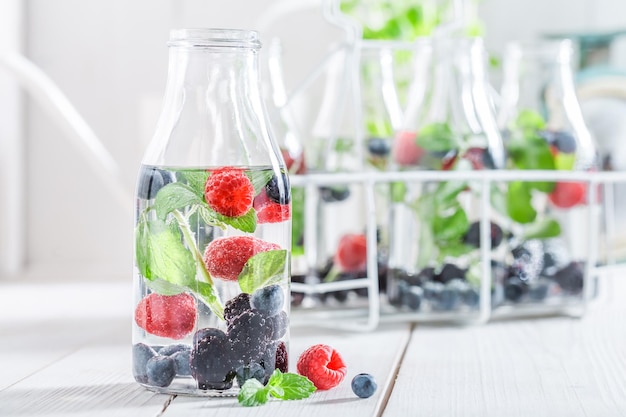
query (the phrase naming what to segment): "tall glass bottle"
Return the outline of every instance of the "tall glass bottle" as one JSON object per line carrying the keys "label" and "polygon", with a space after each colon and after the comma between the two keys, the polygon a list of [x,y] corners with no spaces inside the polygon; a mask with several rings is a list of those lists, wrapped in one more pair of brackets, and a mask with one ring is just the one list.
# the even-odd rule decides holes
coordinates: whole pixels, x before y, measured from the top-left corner
{"label": "tall glass bottle", "polygon": [[257,55],[260,45],[257,33],[252,31],[213,29],[173,30],[170,35],[168,80],[161,115],[153,138],[142,161],[137,187],[135,242],[133,349],[133,371],[136,381],[153,391],[199,395],[230,395],[249,375],[267,380],[275,368],[287,372],[290,254],[290,189],[283,159],[270,130],[261,98],[257,66]]}
{"label": "tall glass bottle", "polygon": [[[516,181],[508,183],[504,189],[514,238],[510,240],[511,252],[509,256],[510,272],[499,285],[501,298],[494,301],[503,306],[502,311],[542,307],[550,309],[581,305],[586,277],[585,264],[592,261],[599,223],[593,220],[598,209],[597,196],[589,201],[591,191],[585,182],[562,181]],[[512,42],[507,47],[503,63],[504,75],[498,121],[504,133],[509,169],[532,170],[588,171],[597,169],[598,163],[594,142],[585,125],[575,91],[572,69],[572,48],[570,40],[545,40],[527,43]]]}
{"label": "tall glass bottle", "polygon": [[[400,309],[420,315],[424,320],[479,321],[488,318],[489,282],[489,257],[495,261],[501,254],[503,225],[489,209],[489,199],[482,184],[462,178],[446,181],[442,175],[442,180],[427,181],[409,180],[393,183],[390,227],[389,292],[390,303]],[[405,127],[396,133],[391,158],[399,171],[423,170],[466,171],[503,168],[505,159],[501,138],[490,103],[485,68],[485,56],[482,40],[478,38],[438,39],[434,44],[433,64],[427,79],[421,80],[429,88],[421,105],[414,114],[407,113]],[[480,240],[483,230],[487,230],[491,246],[481,250],[489,242]]]}

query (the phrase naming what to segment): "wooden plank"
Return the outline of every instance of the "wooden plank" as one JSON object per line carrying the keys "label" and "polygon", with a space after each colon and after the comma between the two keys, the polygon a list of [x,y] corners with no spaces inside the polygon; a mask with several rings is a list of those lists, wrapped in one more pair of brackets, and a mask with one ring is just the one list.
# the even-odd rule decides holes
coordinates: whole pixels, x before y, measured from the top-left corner
{"label": "wooden plank", "polygon": [[[388,416],[515,416],[554,417],[601,416],[605,417],[624,416],[626,412],[626,330],[623,325],[626,309],[621,302],[611,302],[604,300],[581,319],[569,318],[543,318],[532,320],[516,320],[497,322],[478,327],[454,328],[420,327],[415,330],[409,344],[392,394],[383,415]],[[614,297],[623,300],[626,292],[621,292],[622,296]]]}
{"label": "wooden plank", "polygon": [[[282,401],[274,400],[262,406],[256,407],[241,407],[235,398],[205,398],[177,397],[164,412],[163,417],[171,417],[195,415],[218,415],[222,417],[267,417],[290,416],[304,417],[363,416],[377,416],[384,406],[391,383],[395,377],[396,370],[410,334],[410,326],[406,324],[389,324],[372,333],[335,332],[321,329],[299,328],[292,329],[290,353],[290,371],[294,373],[297,359],[306,348],[317,343],[325,343],[335,348],[342,356],[348,367],[348,372],[343,382],[337,387],[327,391],[317,391],[308,399],[296,401]],[[355,396],[351,389],[350,382],[355,375],[362,372],[371,373],[377,381],[379,387],[375,395],[367,399],[361,399]]]}

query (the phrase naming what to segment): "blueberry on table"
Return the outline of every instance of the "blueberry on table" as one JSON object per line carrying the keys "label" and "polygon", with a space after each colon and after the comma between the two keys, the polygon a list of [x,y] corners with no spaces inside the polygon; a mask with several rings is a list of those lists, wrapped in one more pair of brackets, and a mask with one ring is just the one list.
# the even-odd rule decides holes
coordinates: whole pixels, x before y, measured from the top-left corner
{"label": "blueberry on table", "polygon": [[148,384],[159,387],[166,387],[170,385],[176,375],[175,361],[171,357],[165,356],[155,356],[148,360],[146,368],[147,370]]}
{"label": "blueberry on table", "polygon": [[269,180],[265,187],[266,193],[269,199],[276,203],[281,204],[286,204],[290,202],[291,198],[290,191],[290,187],[288,178],[286,174],[281,172],[281,180],[279,181],[277,176],[275,175]]}
{"label": "blueberry on table", "polygon": [[144,383],[148,383],[147,368],[147,362],[153,357],[157,356],[157,352],[149,346],[143,343],[138,343],[133,345],[132,353],[133,361],[133,374],[137,382]]}
{"label": "blueberry on table", "polygon": [[377,384],[373,376],[367,373],[360,373],[353,378],[351,383],[351,387],[353,391],[358,397],[363,398],[369,398],[376,392],[377,388]]}
{"label": "blueberry on table", "polygon": [[153,199],[161,188],[172,182],[172,177],[168,172],[157,168],[146,167],[142,167],[139,177],[137,188],[137,194],[140,198],[147,199]]}
{"label": "blueberry on table", "polygon": [[250,298],[250,306],[254,309],[264,312],[271,316],[275,315],[282,309],[284,302],[284,294],[282,288],[278,285],[272,285],[263,287],[255,291]]}
{"label": "blueberry on table", "polygon": [[373,137],[367,140],[367,146],[369,153],[375,156],[382,157],[389,155],[391,148],[389,140],[383,138]]}

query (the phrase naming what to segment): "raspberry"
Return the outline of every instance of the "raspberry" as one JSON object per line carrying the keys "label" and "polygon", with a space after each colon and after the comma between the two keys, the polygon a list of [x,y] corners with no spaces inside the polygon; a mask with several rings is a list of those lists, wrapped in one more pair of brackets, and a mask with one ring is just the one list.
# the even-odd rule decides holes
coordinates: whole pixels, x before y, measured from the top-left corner
{"label": "raspberry", "polygon": [[364,270],[366,268],[367,256],[366,249],[367,243],[365,235],[361,234],[346,234],[340,239],[335,259],[336,263],[343,272],[356,272]]}
{"label": "raspberry", "polygon": [[336,350],[329,346],[324,344],[317,344],[308,348],[299,358],[297,364],[298,373],[308,378],[319,390],[327,390],[336,386],[343,380],[347,372],[347,368],[342,358]]}
{"label": "raspberry", "polygon": [[285,221],[291,218],[290,204],[279,204],[271,200],[266,193],[263,191],[254,199],[253,206],[257,215],[257,224],[268,223],[276,223]]}
{"label": "raspberry", "polygon": [[236,281],[244,266],[248,259],[257,253],[280,249],[279,245],[250,236],[232,236],[213,240],[207,247],[204,254],[204,262],[209,273],[214,277],[229,281]]}
{"label": "raspberry", "polygon": [[194,329],[196,322],[196,301],[192,295],[184,293],[169,296],[152,293],[140,301],[135,310],[135,321],[137,325],[149,333],[157,336],[175,339],[181,339],[187,335]]}
{"label": "raspberry", "polygon": [[405,131],[399,133],[395,140],[393,152],[393,157],[397,164],[401,166],[408,166],[417,164],[426,151],[417,145],[416,140],[416,133]]}
{"label": "raspberry", "polygon": [[242,170],[228,167],[216,170],[209,176],[205,185],[205,198],[208,204],[212,209],[221,214],[230,217],[237,217],[246,214],[252,206],[254,195],[254,188],[252,183]]}
{"label": "raspberry", "polygon": [[576,205],[585,203],[586,199],[587,187],[586,183],[576,182],[557,182],[554,189],[549,195],[549,199],[556,207],[563,208],[570,208]]}

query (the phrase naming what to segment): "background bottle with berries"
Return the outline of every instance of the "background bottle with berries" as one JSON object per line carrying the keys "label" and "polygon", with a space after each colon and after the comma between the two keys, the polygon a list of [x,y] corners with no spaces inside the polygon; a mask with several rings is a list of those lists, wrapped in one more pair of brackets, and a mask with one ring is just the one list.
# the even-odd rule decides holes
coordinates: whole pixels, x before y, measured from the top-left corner
{"label": "background bottle with berries", "polygon": [[[511,226],[509,271],[499,283],[501,297],[494,302],[502,304],[504,312],[508,307],[532,307],[552,310],[570,306],[579,307],[586,278],[585,263],[590,255],[590,243],[600,227],[599,217],[598,190],[591,190],[587,183],[560,179],[556,181],[513,181],[501,187]],[[572,61],[573,51],[570,40],[546,40],[525,43],[515,42],[508,45],[503,60],[503,77],[498,122],[502,130],[508,157],[508,168],[520,170],[590,171],[598,169],[598,159],[594,142],[585,125],[575,92]]]}
{"label": "background bottle with berries", "polygon": [[162,112],[152,141],[145,154],[138,178],[135,235],[133,348],[133,373],[137,382],[154,391],[200,395],[231,395],[250,377],[265,383],[276,368],[287,373],[291,228],[291,196],[285,164],[269,126],[260,93],[257,65],[260,42],[256,32],[243,30],[205,29],[183,29],[170,32],[168,77]]}
{"label": "background bottle with berries", "polygon": [[[489,317],[490,264],[502,262],[503,225],[495,210],[490,210],[489,188],[481,182],[469,180],[464,173],[480,170],[503,168],[505,159],[504,151],[488,91],[486,72],[486,56],[481,38],[456,36],[434,37],[432,61],[426,77],[419,81],[427,87],[422,104],[407,109],[404,127],[396,133],[392,151],[392,161],[399,172],[419,171],[446,172],[426,180],[418,178],[394,182],[391,193],[390,244],[388,301],[399,310],[409,313],[419,320],[484,321]],[[488,236],[490,242],[481,242],[481,236]]]}

